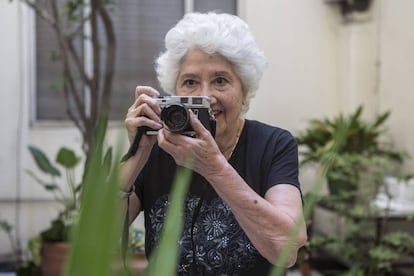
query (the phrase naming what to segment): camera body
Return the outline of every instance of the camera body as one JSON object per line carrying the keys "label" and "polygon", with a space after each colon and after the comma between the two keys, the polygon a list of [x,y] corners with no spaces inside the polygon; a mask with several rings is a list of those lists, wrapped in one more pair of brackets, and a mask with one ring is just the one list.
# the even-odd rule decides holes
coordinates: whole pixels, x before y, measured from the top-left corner
{"label": "camera body", "polygon": [[[164,125],[169,131],[178,133],[192,137],[194,137],[196,133],[191,126],[190,121],[190,110],[195,114],[206,129],[209,130],[213,137],[215,136],[216,126],[216,122],[213,114],[210,108],[210,98],[206,96],[160,96],[162,97],[155,98],[161,108],[161,112],[160,117],[164,124]],[[148,135],[156,135],[158,131],[148,128],[145,133]]]}

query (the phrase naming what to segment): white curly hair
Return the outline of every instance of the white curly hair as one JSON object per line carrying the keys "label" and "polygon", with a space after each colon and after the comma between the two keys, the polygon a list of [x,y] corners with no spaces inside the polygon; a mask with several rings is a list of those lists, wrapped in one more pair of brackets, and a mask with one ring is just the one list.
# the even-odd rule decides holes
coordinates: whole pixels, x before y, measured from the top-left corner
{"label": "white curly hair", "polygon": [[165,35],[165,51],[157,58],[155,67],[159,83],[164,91],[170,94],[175,94],[175,88],[181,60],[190,49],[198,48],[208,54],[218,54],[222,56],[232,64],[235,72],[241,80],[246,100],[243,109],[243,113],[248,110],[250,100],[255,94],[267,63],[264,53],[259,49],[251,32],[247,24],[240,18],[234,15],[210,12],[208,13],[188,13]]}

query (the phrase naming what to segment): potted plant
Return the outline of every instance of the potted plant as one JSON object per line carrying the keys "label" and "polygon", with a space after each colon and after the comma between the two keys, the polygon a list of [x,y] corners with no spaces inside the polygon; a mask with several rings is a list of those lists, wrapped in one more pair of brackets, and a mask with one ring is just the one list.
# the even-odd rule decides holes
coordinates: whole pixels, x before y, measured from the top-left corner
{"label": "potted plant", "polygon": [[[329,224],[334,225],[335,230],[326,230],[325,225],[315,225],[309,228],[309,250],[306,264],[325,275],[399,275],[399,264],[411,261],[414,256],[414,235],[402,227],[400,223],[407,223],[413,219],[412,214],[400,215],[378,207],[374,204],[366,204],[366,202],[352,202],[340,200],[334,196],[319,196],[310,192],[304,196],[305,207],[312,197],[317,202],[317,206],[330,213]],[[395,227],[395,221],[399,227]]]}
{"label": "potted plant", "polygon": [[364,179],[364,187],[374,193],[382,183],[383,178],[386,173],[391,173],[393,169],[393,165],[402,162],[405,157],[404,153],[393,148],[392,144],[384,140],[384,134],[386,130],[383,126],[390,115],[389,110],[375,117],[373,121],[366,121],[361,118],[363,107],[359,106],[356,111],[347,116],[340,114],[333,118],[311,119],[307,128],[296,137],[299,145],[300,145],[301,165],[312,163],[323,164],[328,164],[326,172],[329,194],[347,200],[354,198],[359,191],[359,183]]}
{"label": "potted plant", "polygon": [[[317,234],[313,235],[309,242],[312,253],[315,261],[321,253],[320,249],[322,248],[332,256],[337,256],[337,258],[332,258],[330,275],[397,275],[394,265],[398,260],[410,258],[414,257],[414,237],[411,233],[398,230],[384,233],[378,238],[373,227],[370,227],[368,221],[351,219],[347,218],[345,222],[348,230],[344,235],[329,236]],[[320,268],[324,270],[323,265],[319,264]],[[334,262],[339,262],[335,267]]]}
{"label": "potted plant", "polygon": [[[58,152],[55,159],[56,165],[52,164],[44,152],[38,148],[33,146],[29,146],[29,150],[37,166],[42,173],[50,177],[50,180],[45,180],[29,170],[28,173],[34,180],[45,188],[48,192],[52,193],[57,202],[62,203],[62,208],[56,218],[54,218],[49,227],[40,233],[41,241],[41,262],[40,264],[43,275],[60,275],[63,271],[63,267],[69,248],[68,240],[70,230],[76,219],[79,207],[79,197],[81,189],[81,185],[77,183],[75,176],[75,168],[80,162],[81,158],[75,154],[72,150],[62,147]],[[60,165],[65,171],[65,188],[59,185],[58,179],[64,177],[59,168]]]}

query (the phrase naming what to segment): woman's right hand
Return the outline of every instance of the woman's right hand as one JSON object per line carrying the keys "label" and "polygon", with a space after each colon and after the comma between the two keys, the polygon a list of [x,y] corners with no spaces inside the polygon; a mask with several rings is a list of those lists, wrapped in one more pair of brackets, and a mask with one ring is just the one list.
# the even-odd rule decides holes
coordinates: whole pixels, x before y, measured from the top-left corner
{"label": "woman's right hand", "polygon": [[[128,132],[128,137],[131,144],[133,143],[139,127],[148,127],[157,130],[163,127],[162,123],[159,116],[161,111],[160,107],[154,97],[159,97],[160,93],[151,87],[147,86],[137,86],[135,89],[135,100],[128,110],[125,120],[126,127]],[[153,146],[157,140],[156,134],[151,136],[143,134],[138,145],[139,151],[133,157],[122,163],[120,189],[126,192],[131,190],[132,185],[134,185],[135,180],[147,161],[151,152]]]}
{"label": "woman's right hand", "polygon": [[[138,127],[146,126],[152,129],[156,129],[157,130],[163,127],[162,123],[159,116],[161,111],[160,107],[154,97],[159,97],[160,93],[152,87],[146,86],[137,86],[135,89],[135,100],[128,110],[125,120],[126,127],[128,132],[128,137],[131,144],[133,142],[137,132]],[[143,135],[139,144],[139,147],[144,147],[150,149],[155,143],[157,139],[156,135],[151,136]]]}

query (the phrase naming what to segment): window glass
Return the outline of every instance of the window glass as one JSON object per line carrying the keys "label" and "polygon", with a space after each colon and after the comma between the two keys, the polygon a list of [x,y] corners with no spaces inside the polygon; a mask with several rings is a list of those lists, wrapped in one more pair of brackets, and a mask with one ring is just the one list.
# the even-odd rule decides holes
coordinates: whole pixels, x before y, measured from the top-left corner
{"label": "window glass", "polygon": [[194,7],[195,11],[204,12],[213,11],[227,13],[233,14],[237,14],[237,0],[211,0],[207,1],[203,0],[194,0]]}
{"label": "window glass", "polygon": [[60,61],[61,57],[58,50],[57,38],[49,25],[44,20],[37,17],[36,20],[36,76],[36,116],[38,120],[51,119],[59,120],[68,118],[66,113],[65,100],[63,93],[63,80],[61,77],[63,71],[63,67]]}
{"label": "window glass", "polygon": [[122,4],[116,6],[114,15],[115,32],[117,36],[117,48],[116,71],[114,82],[110,119],[123,119],[127,109],[133,102],[134,98],[134,88],[138,85],[148,85],[159,89],[158,83],[154,69],[154,61],[163,49],[163,41],[165,34],[183,15],[184,8],[182,0],[171,0],[167,1],[163,0],[132,0],[128,1],[122,0]]}
{"label": "window glass", "polygon": [[[116,0],[110,9],[116,36],[116,53],[115,70],[111,103],[110,119],[123,120],[127,109],[132,103],[134,99],[134,89],[136,85],[148,85],[160,90],[154,70],[154,60],[163,49],[163,40],[166,32],[183,16],[185,8],[183,0]],[[68,120],[63,92],[62,67],[58,61],[54,61],[57,57],[58,48],[55,36],[49,25],[40,19],[36,19],[36,26],[36,120]],[[208,1],[194,0],[194,11],[206,12],[211,10],[236,14],[237,9],[236,0],[212,0]],[[81,91],[79,76],[75,76],[75,84]],[[82,50],[83,42],[79,40],[74,47]],[[84,54],[82,58],[86,62]]]}

